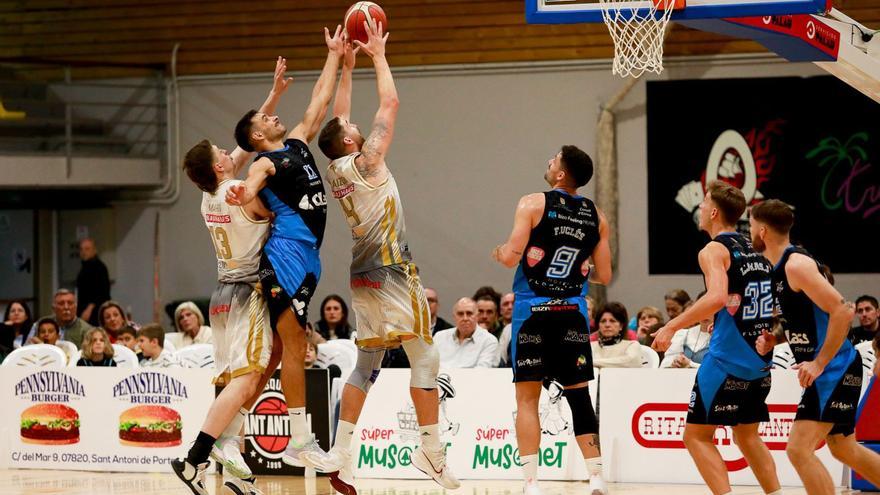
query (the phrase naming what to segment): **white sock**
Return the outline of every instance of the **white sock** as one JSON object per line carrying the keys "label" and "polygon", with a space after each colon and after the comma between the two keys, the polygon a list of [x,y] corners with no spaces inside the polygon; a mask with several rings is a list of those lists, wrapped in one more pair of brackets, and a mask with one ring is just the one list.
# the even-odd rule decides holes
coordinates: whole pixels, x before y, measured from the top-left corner
{"label": "white sock", "polygon": [[521,467],[526,484],[537,483],[538,454],[533,454],[531,455],[520,456]]}
{"label": "white sock", "polygon": [[241,430],[247,414],[248,414],[248,410],[241,408],[239,410],[226,428],[222,433],[220,437],[235,437],[241,435]]}
{"label": "white sock", "polygon": [[588,473],[591,478],[598,476],[601,477],[602,475],[602,462],[601,457],[595,457],[591,458],[586,458],[584,459]]}
{"label": "white sock", "polygon": [[437,423],[432,425],[420,425],[419,429],[420,433],[421,443],[423,447],[432,452],[436,452],[442,449],[439,434],[439,428]]}
{"label": "white sock", "polygon": [[350,449],[351,441],[352,443],[353,433],[356,425],[346,421],[340,420],[337,426],[334,447],[338,447],[346,450]]}
{"label": "white sock", "polygon": [[291,433],[291,437],[295,445],[301,446],[308,442],[311,437],[306,418],[306,411],[305,407],[300,407],[296,408],[289,408],[289,413]]}

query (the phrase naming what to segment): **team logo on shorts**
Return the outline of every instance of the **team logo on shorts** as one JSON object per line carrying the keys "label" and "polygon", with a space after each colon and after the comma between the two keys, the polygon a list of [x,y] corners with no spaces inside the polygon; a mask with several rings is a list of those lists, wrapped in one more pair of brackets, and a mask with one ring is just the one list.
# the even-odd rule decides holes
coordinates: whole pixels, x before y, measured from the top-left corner
{"label": "team logo on shorts", "polygon": [[689,404],[689,408],[692,409],[694,408],[696,401],[697,395],[696,391],[692,391],[691,394]]}
{"label": "team logo on shorts", "polygon": [[280,293],[283,289],[281,287],[277,285],[273,285],[271,289],[270,288],[270,293],[273,298],[277,298]]}
{"label": "team logo on shorts", "polygon": [[729,294],[727,302],[726,307],[729,314],[733,316],[737,313],[740,306],[742,298],[739,294]]}
{"label": "team logo on shorts", "polygon": [[577,359],[577,366],[578,368],[582,368],[587,365],[586,364],[587,361],[585,356],[584,355],[580,355]]}
{"label": "team logo on shorts", "polygon": [[543,258],[545,254],[543,250],[537,247],[531,247],[527,253],[527,263],[529,267],[533,267],[539,263]]}

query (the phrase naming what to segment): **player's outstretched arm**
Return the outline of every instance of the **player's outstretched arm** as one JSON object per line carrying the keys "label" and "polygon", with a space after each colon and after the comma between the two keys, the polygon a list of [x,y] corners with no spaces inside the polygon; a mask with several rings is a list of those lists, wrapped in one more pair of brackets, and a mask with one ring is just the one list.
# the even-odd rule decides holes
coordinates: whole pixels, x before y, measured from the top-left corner
{"label": "player's outstretched arm", "polygon": [[336,84],[337,71],[344,52],[344,45],[341,26],[337,26],[335,33],[331,36],[328,29],[324,29],[326,43],[328,47],[328,56],[320,76],[313,89],[311,100],[300,123],[289,133],[288,137],[301,140],[306,143],[311,142],[318,133],[331,101]]}
{"label": "player's outstretched arm", "polygon": [[239,184],[231,186],[227,191],[226,200],[227,203],[234,206],[241,206],[246,205],[255,199],[260,190],[264,187],[269,176],[275,174],[275,167],[271,160],[264,157],[254,162],[249,169],[247,178]]}
{"label": "player's outstretched arm", "polygon": [[[273,85],[266,99],[258,111],[264,114],[273,115],[282,95],[286,92],[293,78],[285,77],[286,67],[286,59],[279,56],[276,62],[273,78]],[[238,175],[241,170],[256,154],[246,151],[237,146],[230,155],[234,165],[234,175]]]}
{"label": "player's outstretched arm", "polygon": [[544,195],[540,193],[534,193],[522,197],[519,201],[516,210],[513,229],[507,242],[494,248],[491,257],[508,268],[514,267],[520,260],[530,237],[531,230],[536,225],[539,218],[544,209]]}
{"label": "player's outstretched arm", "polygon": [[706,287],[706,294],[698,299],[694,304],[682,313],[668,322],[663,327],[653,334],[655,338],[652,346],[655,350],[664,351],[668,348],[672,337],[677,330],[691,326],[704,319],[709,319],[726,305],[728,293],[728,281],[726,273],[729,262],[729,254],[724,246],[716,242],[711,242],[699,252],[699,263],[705,279]]}
{"label": "player's outstretched arm", "polygon": [[379,175],[385,165],[385,157],[392,141],[399,103],[398,96],[390,68],[385,57],[385,49],[388,33],[383,33],[382,23],[372,27],[369,23],[363,22],[368,33],[368,42],[365,44],[355,39],[355,43],[372,58],[376,74],[379,100],[379,108],[374,118],[372,129],[361,150],[361,155],[357,157],[355,163],[361,176],[366,179]]}
{"label": "player's outstretched arm", "polygon": [[345,35],[344,39],[345,43],[342,70],[333,108],[333,117],[340,117],[345,120],[350,120],[353,70],[356,64],[356,56],[361,47],[354,47]]}
{"label": "player's outstretched arm", "polygon": [[804,388],[810,386],[817,377],[821,375],[827,365],[836,354],[846,338],[854,313],[843,297],[828,281],[820,272],[814,260],[806,256],[797,253],[791,255],[786,266],[786,274],[790,287],[794,290],[800,290],[821,309],[829,314],[829,319],[826,338],[821,348],[813,361],[805,362],[795,366],[798,370],[799,381]]}
{"label": "player's outstretched arm", "polygon": [[603,212],[597,209],[600,221],[599,226],[600,239],[591,256],[594,267],[590,275],[590,281],[603,285],[607,285],[611,281],[612,275],[611,254],[609,240],[611,228]]}

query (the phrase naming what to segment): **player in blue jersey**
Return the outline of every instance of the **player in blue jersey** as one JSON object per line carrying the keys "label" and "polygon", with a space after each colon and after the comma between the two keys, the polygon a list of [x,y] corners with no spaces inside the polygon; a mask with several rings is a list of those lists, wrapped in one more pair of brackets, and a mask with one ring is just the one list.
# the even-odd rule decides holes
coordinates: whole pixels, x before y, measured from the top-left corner
{"label": "player in blue jersey", "polygon": [[[544,179],[553,187],[551,191],[526,195],[520,199],[515,216],[513,230],[507,242],[495,248],[493,258],[507,267],[518,266],[514,280],[514,303],[511,340],[511,360],[516,388],[517,410],[516,423],[517,441],[525,480],[524,495],[537,495],[541,493],[537,483],[538,454],[541,434],[538,406],[542,382],[546,379],[557,380],[564,388],[564,394],[571,408],[574,432],[590,476],[590,495],[605,495],[598,435],[598,422],[588,393],[587,382],[593,379],[593,372],[586,302],[588,276],[594,271],[593,281],[606,285],[612,276],[608,222],[592,201],[577,194],[577,189],[587,184],[593,175],[592,161],[587,154],[574,146],[565,146],[550,160]],[[596,267],[591,271],[590,259]]]}
{"label": "player in blue jersey", "polygon": [[770,352],[778,342],[788,341],[795,359],[800,383],[804,390],[789,437],[787,454],[810,495],[828,495],[836,493],[831,476],[814,452],[817,445],[825,439],[833,456],[856,471],[875,485],[880,486],[880,455],[857,443],[854,430],[863,377],[861,357],[846,337],[854,312],[841,295],[820,272],[818,262],[805,250],[790,244],[789,234],[794,222],[794,212],[790,206],[779,200],[767,200],[752,208],[750,221],[752,239],[756,250],[764,253],[773,265],[773,285],[781,334],[764,333],[756,343],[758,352]]}
{"label": "player in blue jersey", "polygon": [[307,308],[316,288],[321,272],[319,249],[323,239],[327,210],[324,186],[313,156],[308,147],[319,131],[333,95],[339,65],[344,53],[344,42],[339,26],[332,37],[325,27],[325,39],[329,52],[322,72],[313,90],[311,101],[301,121],[289,133],[277,116],[251,110],[238,123],[235,130],[236,143],[245,151],[258,151],[258,157],[250,167],[247,178],[243,183],[229,188],[226,201],[234,205],[245,205],[258,196],[274,215],[273,225],[260,262],[259,279],[269,310],[272,327],[278,332],[283,346],[281,383],[290,416],[291,440],[282,457],[285,463],[295,466],[304,466],[299,454],[308,451],[327,456],[318,446],[308,427],[305,408],[305,365]]}
{"label": "player in blue jersey", "polygon": [[764,257],[754,251],[750,241],[736,231],[735,224],[746,209],[745,197],[740,190],[722,181],[713,181],[707,185],[707,192],[699,208],[699,229],[709,234],[712,240],[699,252],[699,264],[704,276],[706,294],[655,333],[654,350],[666,351],[675,331],[694,325],[704,319],[714,318],[714,328],[708,352],[698,371],[688,410],[684,442],[703,479],[715,495],[729,494],[731,490],[726,466],[715,444],[715,432],[719,424],[732,427],[734,439],[765,492],[773,495],[782,494],[772,456],[758,434],[759,423],[770,419],[765,401],[771,386],[770,368],[771,354],[760,355],[755,348],[756,339],[772,327],[773,297],[771,289],[771,265]]}

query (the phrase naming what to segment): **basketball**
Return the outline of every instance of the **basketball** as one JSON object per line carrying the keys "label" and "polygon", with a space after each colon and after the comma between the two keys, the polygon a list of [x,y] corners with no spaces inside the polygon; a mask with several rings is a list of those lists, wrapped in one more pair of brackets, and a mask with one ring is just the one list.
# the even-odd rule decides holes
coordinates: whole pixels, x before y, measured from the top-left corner
{"label": "basketball", "polygon": [[375,27],[380,22],[385,33],[388,29],[387,18],[382,8],[376,3],[364,1],[354,3],[348,10],[345,16],[344,25],[349,38],[351,41],[358,40],[365,44],[368,40],[367,32],[363,24],[365,20]]}

